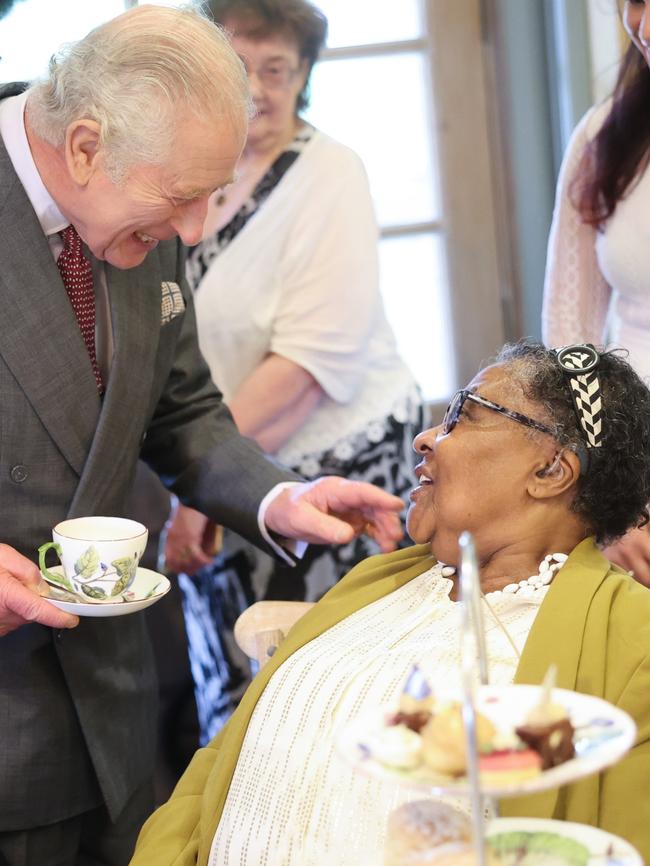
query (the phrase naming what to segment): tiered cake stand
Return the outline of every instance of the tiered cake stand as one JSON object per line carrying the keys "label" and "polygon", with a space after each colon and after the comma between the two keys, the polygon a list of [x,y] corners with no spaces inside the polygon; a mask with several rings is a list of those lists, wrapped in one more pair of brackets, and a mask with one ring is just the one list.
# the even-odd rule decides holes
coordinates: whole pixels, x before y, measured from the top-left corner
{"label": "tiered cake stand", "polygon": [[462,661],[462,711],[467,741],[468,768],[466,777],[459,779],[438,775],[425,767],[407,771],[390,768],[373,757],[369,744],[375,731],[384,724],[381,710],[371,718],[364,716],[344,728],[337,741],[337,750],[357,771],[395,782],[433,796],[460,795],[469,796],[477,865],[486,865],[486,835],[511,831],[552,832],[581,841],[592,853],[594,866],[643,866],[643,860],[631,845],[618,837],[589,826],[560,821],[529,818],[493,820],[488,829],[484,818],[487,802],[496,815],[496,800],[538,792],[570,783],[614,764],[634,745],[637,727],[627,714],[601,699],[562,689],[553,689],[554,701],[565,707],[576,730],[574,739],[576,757],[525,781],[498,786],[481,784],[476,735],[476,713],[483,712],[499,725],[511,728],[520,723],[539,698],[539,686],[518,685],[490,686],[481,605],[479,571],[473,540],[467,532],[459,538],[461,553],[460,584]]}

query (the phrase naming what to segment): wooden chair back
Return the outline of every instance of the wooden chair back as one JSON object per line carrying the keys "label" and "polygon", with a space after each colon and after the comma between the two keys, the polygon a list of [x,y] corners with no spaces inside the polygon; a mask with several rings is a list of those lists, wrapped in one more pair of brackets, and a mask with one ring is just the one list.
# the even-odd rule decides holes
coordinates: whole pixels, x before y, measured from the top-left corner
{"label": "wooden chair back", "polygon": [[314,605],[309,602],[270,601],[262,601],[254,604],[240,615],[235,624],[234,634],[237,644],[248,657],[257,661],[261,669],[270,658],[292,626]]}

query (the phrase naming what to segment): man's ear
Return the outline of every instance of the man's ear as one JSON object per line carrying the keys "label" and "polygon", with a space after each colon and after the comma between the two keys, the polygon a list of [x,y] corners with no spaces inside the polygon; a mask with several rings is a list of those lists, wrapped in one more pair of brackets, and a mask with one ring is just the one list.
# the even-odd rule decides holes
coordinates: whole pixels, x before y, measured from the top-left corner
{"label": "man's ear", "polygon": [[570,489],[576,485],[581,473],[581,467],[578,455],[572,450],[565,448],[556,453],[551,461],[535,468],[531,473],[528,484],[528,492],[533,498],[544,499],[559,495]]}
{"label": "man's ear", "polygon": [[65,155],[66,165],[71,177],[76,184],[83,187],[87,185],[96,170],[99,163],[100,143],[100,125],[95,121],[87,119],[81,119],[71,123],[66,130],[65,149]]}

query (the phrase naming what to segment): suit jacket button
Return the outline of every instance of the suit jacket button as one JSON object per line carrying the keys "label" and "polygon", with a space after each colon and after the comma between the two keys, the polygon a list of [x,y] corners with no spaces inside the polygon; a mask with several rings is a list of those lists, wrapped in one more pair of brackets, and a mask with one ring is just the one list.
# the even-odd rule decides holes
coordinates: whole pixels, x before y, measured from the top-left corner
{"label": "suit jacket button", "polygon": [[10,475],[12,481],[16,483],[21,483],[25,481],[28,477],[28,473],[27,468],[23,465],[19,464],[11,468]]}

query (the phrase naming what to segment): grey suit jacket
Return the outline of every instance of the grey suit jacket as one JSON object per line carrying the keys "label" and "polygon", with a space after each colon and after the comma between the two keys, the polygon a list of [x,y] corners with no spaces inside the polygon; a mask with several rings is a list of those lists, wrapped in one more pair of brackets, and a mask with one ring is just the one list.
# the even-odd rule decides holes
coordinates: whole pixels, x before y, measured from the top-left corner
{"label": "grey suit jacket", "polygon": [[[50,539],[52,526],[68,516],[123,514],[139,454],[183,500],[265,548],[255,520],[260,501],[274,484],[294,477],[267,460],[254,444],[240,437],[197,347],[192,299],[184,279],[182,247],[175,241],[159,244],[140,267],[123,272],[106,266],[115,349],[104,401],[98,397],[86,349],[45,236],[0,141],[0,540],[34,560],[37,546]],[[152,772],[155,740],[155,676],[142,613],[118,618],[84,618],[77,629],[60,633],[30,624],[0,639],[0,831],[29,828],[67,818],[104,801],[115,818],[132,792]],[[161,325],[161,282],[177,282],[183,289],[187,310]],[[0,99],[19,91],[17,86],[0,88]]]}

